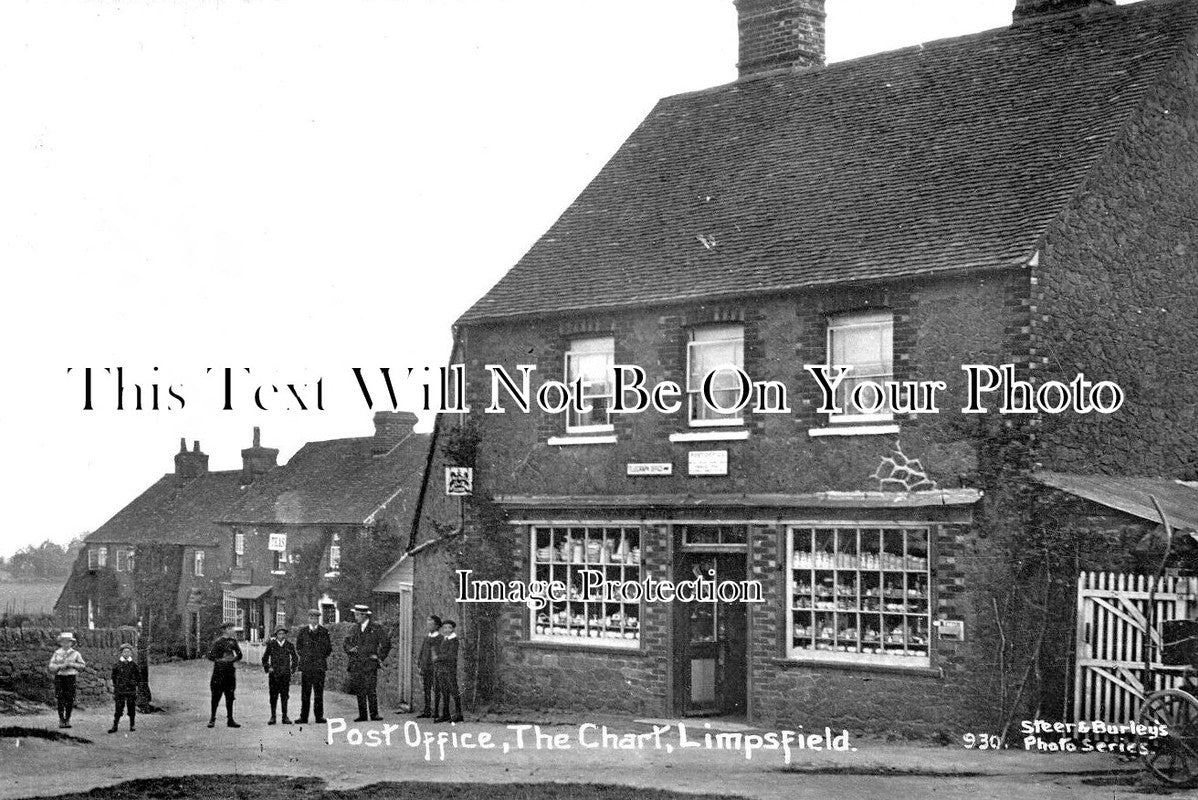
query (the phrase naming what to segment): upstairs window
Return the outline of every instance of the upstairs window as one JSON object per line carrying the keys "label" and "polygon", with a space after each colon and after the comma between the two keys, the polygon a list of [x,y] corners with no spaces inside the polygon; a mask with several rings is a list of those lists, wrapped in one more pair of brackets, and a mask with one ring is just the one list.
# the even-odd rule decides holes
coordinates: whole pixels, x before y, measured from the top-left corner
{"label": "upstairs window", "polygon": [[286,572],[287,556],[285,551],[276,550],[271,552],[273,557],[272,566],[272,571],[278,573]]}
{"label": "upstairs window", "polygon": [[861,405],[853,402],[854,389],[865,381],[881,384],[893,378],[893,316],[889,311],[840,315],[829,320],[827,337],[828,363],[830,367],[852,367],[837,388],[836,403],[844,412],[831,417],[832,422],[863,422],[891,420],[893,415],[889,407],[873,408],[870,404],[882,404],[884,400],[876,389],[863,389],[860,394]]}
{"label": "upstairs window", "polygon": [[338,571],[340,567],[341,559],[341,539],[339,534],[334,534],[329,547],[328,564],[330,573]]}
{"label": "upstairs window", "polygon": [[244,566],[245,544],[245,534],[242,532],[236,532],[234,535],[234,567],[240,568]]}
{"label": "upstairs window", "polygon": [[196,550],[194,554],[193,565],[193,574],[197,577],[204,577],[204,571],[205,551],[201,550]]}
{"label": "upstairs window", "polygon": [[132,571],[131,557],[132,551],[126,548],[118,548],[115,552],[115,570],[118,572],[125,572]]}
{"label": "upstairs window", "polygon": [[88,548],[88,570],[96,570],[106,567],[107,561],[107,546],[94,546]]}
{"label": "upstairs window", "polygon": [[709,374],[716,372],[712,385],[712,395],[721,407],[728,408],[736,403],[740,389],[739,377],[734,370],[744,370],[744,334],[742,326],[721,325],[698,328],[691,330],[687,353],[687,387],[690,425],[698,427],[744,424],[739,412],[725,413],[706,403],[702,395],[703,384]]}
{"label": "upstairs window", "polygon": [[573,340],[565,358],[566,385],[571,385],[581,378],[585,383],[581,393],[583,407],[590,406],[590,411],[580,412],[573,408],[567,410],[567,433],[609,432],[613,429],[609,414],[613,393],[614,339],[610,337],[595,337]]}

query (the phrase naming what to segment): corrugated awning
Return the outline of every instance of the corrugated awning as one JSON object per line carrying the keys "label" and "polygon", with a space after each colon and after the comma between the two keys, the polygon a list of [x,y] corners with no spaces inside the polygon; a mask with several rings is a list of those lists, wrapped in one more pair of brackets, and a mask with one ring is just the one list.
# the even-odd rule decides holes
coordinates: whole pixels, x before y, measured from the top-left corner
{"label": "corrugated awning", "polygon": [[1181,530],[1198,531],[1198,486],[1175,479],[1072,474],[1038,470],[1033,476],[1038,482],[1087,500],[1152,522],[1159,522],[1160,518],[1148,495],[1154,496],[1160,504],[1174,527]]}
{"label": "corrugated awning", "polygon": [[271,586],[258,586],[251,585],[247,586],[241,586],[231,591],[231,596],[240,600],[256,600],[271,592],[273,587]]}

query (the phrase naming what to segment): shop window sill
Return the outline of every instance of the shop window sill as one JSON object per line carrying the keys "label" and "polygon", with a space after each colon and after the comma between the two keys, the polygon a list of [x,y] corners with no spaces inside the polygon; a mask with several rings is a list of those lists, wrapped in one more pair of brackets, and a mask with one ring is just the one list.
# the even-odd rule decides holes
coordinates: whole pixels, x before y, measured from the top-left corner
{"label": "shop window sill", "polygon": [[884,664],[872,664],[865,662],[856,662],[807,660],[787,658],[770,658],[767,663],[787,669],[835,670],[861,672],[880,673],[944,679],[943,669],[938,667],[916,666],[909,667]]}
{"label": "shop window sill", "polygon": [[569,637],[561,637],[567,641],[550,641],[539,639],[525,639],[518,642],[517,646],[522,649],[542,649],[573,652],[600,653],[610,655],[626,655],[639,656],[646,655],[643,645],[638,641],[635,646],[605,645],[600,645],[589,643],[584,639],[578,638],[577,643],[569,641]]}

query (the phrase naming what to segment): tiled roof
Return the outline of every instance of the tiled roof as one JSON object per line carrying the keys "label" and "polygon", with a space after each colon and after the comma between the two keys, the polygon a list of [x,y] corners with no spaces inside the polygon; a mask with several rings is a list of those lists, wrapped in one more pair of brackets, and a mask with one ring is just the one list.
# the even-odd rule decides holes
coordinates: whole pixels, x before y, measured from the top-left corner
{"label": "tiled roof", "polygon": [[258,478],[246,491],[244,497],[221,515],[221,521],[243,523],[334,523],[363,524],[385,504],[390,513],[413,514],[431,436],[412,433],[385,454],[374,455],[375,439],[370,437],[339,439],[305,444],[285,465]]}
{"label": "tiled roof", "polygon": [[219,530],[214,521],[227,507],[241,496],[241,471],[219,471],[184,480],[172,473],[166,474],[99,528],[86,537],[86,541],[100,543],[121,543],[216,544],[219,540]]}
{"label": "tiled roof", "polygon": [[459,320],[464,323],[494,318],[752,295],[822,285],[1018,264],[1029,259],[1039,238],[1128,119],[1198,23],[1198,1],[1146,0],[1133,4],[1075,13],[844,62],[821,69],[772,75],[662,100],[581,195],[508,274]]}

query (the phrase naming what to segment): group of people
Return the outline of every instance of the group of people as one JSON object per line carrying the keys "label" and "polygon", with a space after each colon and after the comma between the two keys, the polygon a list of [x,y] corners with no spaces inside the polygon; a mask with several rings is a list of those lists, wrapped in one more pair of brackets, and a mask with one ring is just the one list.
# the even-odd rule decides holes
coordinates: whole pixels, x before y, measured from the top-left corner
{"label": "group of people", "polygon": [[[268,724],[293,725],[287,709],[293,673],[301,672],[301,705],[297,723],[308,724],[310,710],[314,723],[325,723],[323,698],[328,659],[333,649],[329,631],[321,623],[321,611],[314,609],[308,612],[308,624],[298,630],[294,642],[288,638],[289,629],[279,625],[263,651],[262,666],[268,677],[270,716]],[[432,718],[434,722],[463,722],[457,674],[459,642],[454,621],[433,615],[428,618],[428,630],[419,650],[418,665],[423,685],[424,707],[417,717]],[[378,674],[393,646],[384,626],[374,621],[369,605],[353,606],[356,624],[344,643],[351,688],[357,699],[358,714],[356,722],[381,720],[377,695]],[[239,728],[233,713],[236,685],[236,663],[244,658],[232,623],[225,623],[206,655],[213,665],[210,681],[211,700],[208,727],[214,728],[222,698],[225,706],[227,727]],[[60,728],[70,728],[71,713],[74,706],[77,674],[87,666],[71,632],[62,632],[48,668],[54,679]],[[115,709],[111,733],[116,732],[123,713],[128,715],[130,731],[135,730],[136,700],[143,673],[135,660],[133,645],[122,643],[119,656],[111,671]]]}
{"label": "group of people", "polygon": [[[57,710],[60,728],[72,728],[70,721],[75,702],[77,676],[87,665],[82,655],[75,647],[77,641],[72,632],[64,631],[58,637],[58,647],[51,656],[48,669],[54,680]],[[128,642],[120,645],[118,657],[112,668],[111,675],[114,700],[114,717],[109,733],[117,732],[122,713],[127,714],[130,732],[135,730],[137,692],[142,679],[142,672],[135,659],[134,646]]]}
{"label": "group of people", "polygon": [[[449,619],[443,620],[438,615],[429,615],[428,620],[428,631],[422,643],[418,659],[418,667],[421,673],[424,701],[424,708],[417,716],[423,718],[433,718],[434,722],[462,722],[460,691],[457,679],[458,654],[459,646],[455,622]],[[450,715],[450,700],[454,703],[454,714]]]}

